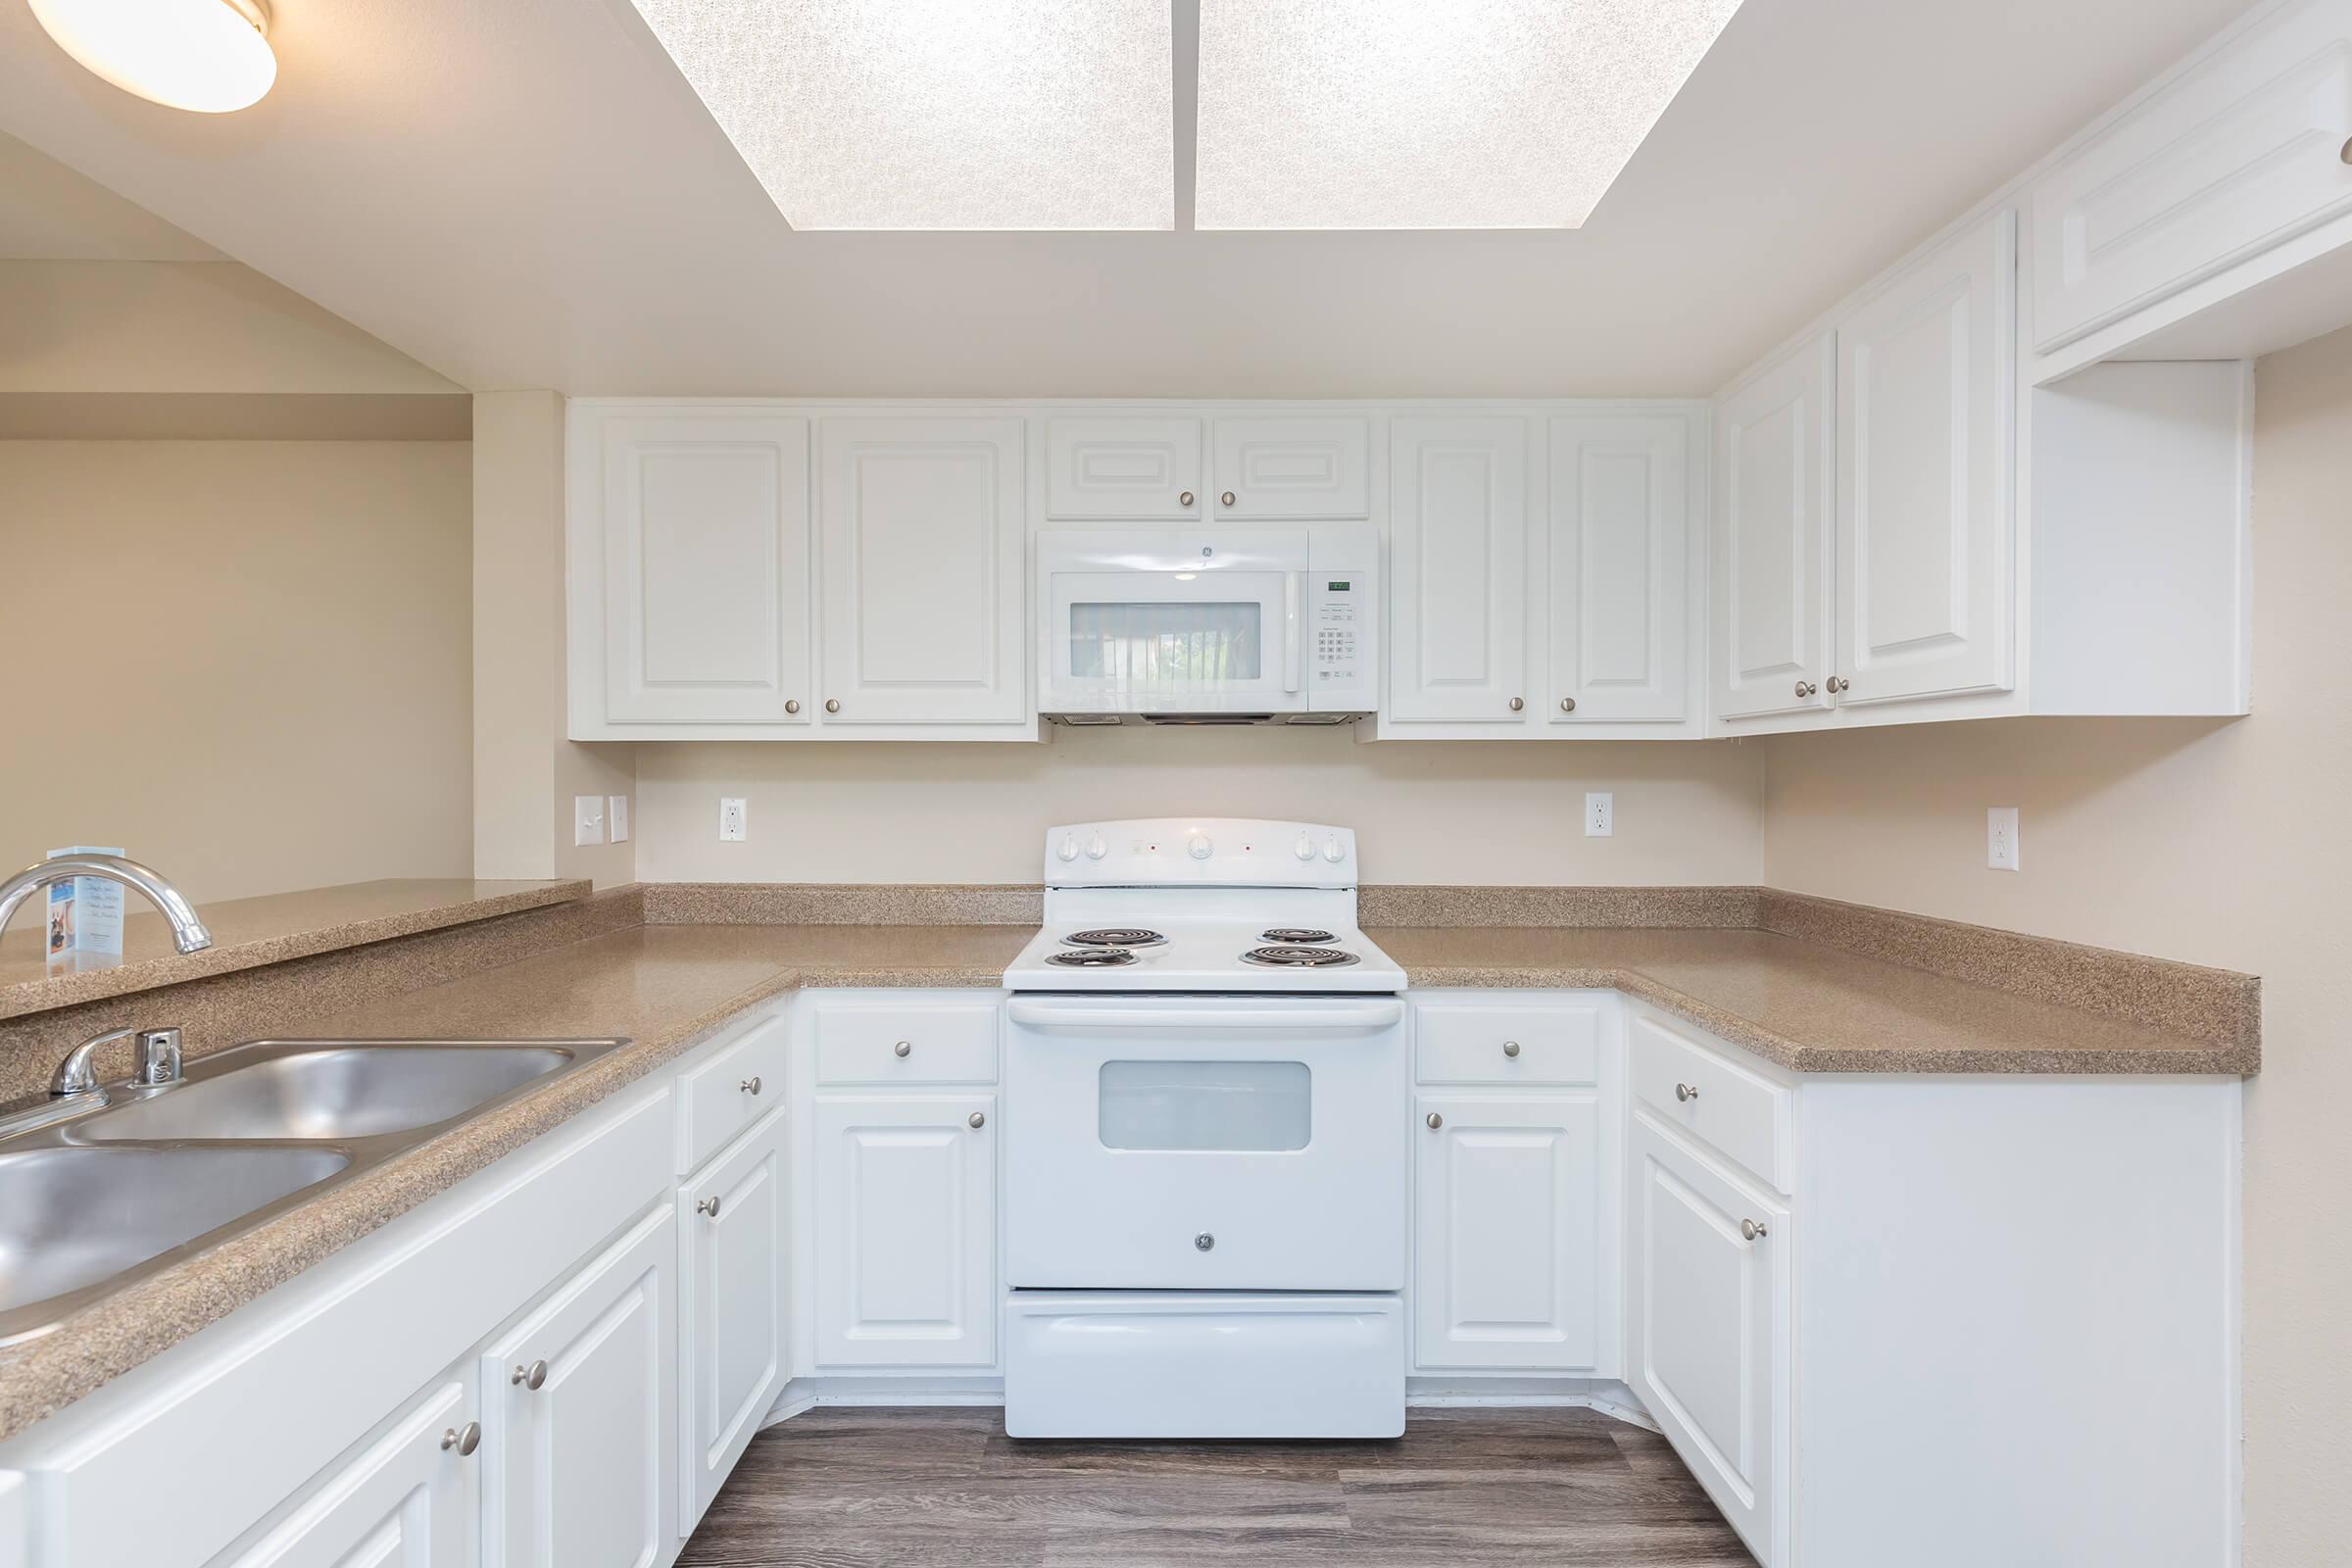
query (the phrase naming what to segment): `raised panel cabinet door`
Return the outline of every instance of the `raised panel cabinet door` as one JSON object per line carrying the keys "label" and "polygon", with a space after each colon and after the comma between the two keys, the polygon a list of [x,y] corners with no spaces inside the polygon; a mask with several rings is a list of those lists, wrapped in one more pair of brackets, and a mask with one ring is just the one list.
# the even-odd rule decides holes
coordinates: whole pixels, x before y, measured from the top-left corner
{"label": "raised panel cabinet door", "polygon": [[2005,210],[1925,257],[1851,313],[1838,327],[1837,634],[1835,668],[1839,703],[1852,704],[2003,689],[2012,686],[2014,602],[2013,495],[2016,227],[2014,212]]}
{"label": "raised panel cabinet door", "polygon": [[823,638],[822,721],[826,724],[1019,723],[1026,717],[1024,564],[1025,536],[1024,422],[1018,418],[862,416],[825,419],[819,427]]}
{"label": "raised panel cabinet door", "polygon": [[2352,127],[2352,0],[2302,0],[2283,5],[2062,159],[2034,187],[2034,342],[2043,352],[2058,348],[2352,210],[2352,167],[2341,154]]}
{"label": "raised panel cabinet door", "polygon": [[482,1355],[478,1375],[487,1396],[484,1457],[489,1465],[485,1538],[497,1544],[504,1568],[655,1568],[676,1539],[672,1381],[677,1358],[677,1223],[665,1202],[559,1287],[555,1295],[493,1344]]}
{"label": "raised panel cabinet door", "polygon": [[1680,720],[1688,710],[1689,614],[1687,469],[1690,423],[1680,415],[1626,416],[1562,416],[1550,421],[1550,540],[1549,643],[1552,670],[1546,716],[1553,723]]}
{"label": "raised panel cabinet door", "polygon": [[1196,416],[1121,416],[1098,417],[1062,416],[1048,419],[1046,429],[1048,516],[1054,519],[1143,519],[1197,520],[1207,514],[1209,499],[1203,480],[1201,421]]}
{"label": "raised panel cabinet door", "polygon": [[1214,425],[1214,498],[1219,518],[1235,520],[1345,520],[1368,517],[1370,420],[1362,416],[1276,416],[1218,417]]}
{"label": "raised panel cabinet door", "polygon": [[1422,1096],[1416,1105],[1419,1144],[1416,1164],[1416,1362],[1421,1369],[1591,1369],[1599,1357],[1599,1109],[1592,1094],[1563,1094],[1513,1100]]}
{"label": "raised panel cabinet door", "polygon": [[1775,365],[1723,401],[1716,411],[1717,466],[1711,561],[1711,696],[1715,714],[1739,717],[1830,707],[1831,605],[1835,523],[1833,502],[1836,339],[1827,335]]}
{"label": "raised panel cabinet door", "polygon": [[780,1109],[746,1134],[736,1147],[680,1186],[676,1200],[681,1264],[681,1348],[677,1420],[682,1452],[681,1534],[691,1532],[754,1436],[788,1377],[788,1209],[784,1195],[785,1118]]}
{"label": "raised panel cabinet door", "polygon": [[1393,720],[1524,724],[1529,720],[1527,559],[1529,531],[1526,419],[1499,417],[1399,417],[1391,426],[1391,507],[1392,646],[1388,716]]}
{"label": "raised panel cabinet door", "polygon": [[613,722],[804,724],[808,722],[810,647],[808,429],[804,417],[709,415],[612,418],[602,425],[607,719]]}
{"label": "raised panel cabinet door", "polygon": [[954,1096],[820,1100],[816,1106],[816,1357],[822,1365],[987,1368],[996,1363],[995,1099],[990,1093]]}
{"label": "raised panel cabinet door", "polygon": [[473,1386],[461,1376],[429,1388],[394,1427],[336,1469],[293,1512],[258,1541],[226,1551],[214,1568],[470,1568],[480,1560],[482,1452],[463,1453],[455,1439],[475,1417]]}
{"label": "raised panel cabinet door", "polygon": [[1788,1210],[1724,1175],[1636,1114],[1632,1137],[1633,1164],[1628,1235],[1627,1345],[1630,1384],[1676,1449],[1765,1568],[1786,1563],[1784,1503],[1789,1307]]}

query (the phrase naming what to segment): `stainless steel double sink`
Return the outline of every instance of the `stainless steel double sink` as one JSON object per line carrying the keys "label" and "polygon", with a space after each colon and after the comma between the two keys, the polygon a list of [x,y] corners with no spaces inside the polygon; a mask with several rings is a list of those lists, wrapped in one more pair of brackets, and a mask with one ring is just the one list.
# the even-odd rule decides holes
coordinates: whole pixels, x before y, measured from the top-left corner
{"label": "stainless steel double sink", "polygon": [[111,1085],[107,1104],[0,1140],[0,1348],[41,1335],[86,1304],[258,1225],[425,1142],[453,1125],[555,1080],[628,1043],[619,1039],[588,1040],[279,1040],[249,1043],[198,1058],[180,1083],[150,1089]]}

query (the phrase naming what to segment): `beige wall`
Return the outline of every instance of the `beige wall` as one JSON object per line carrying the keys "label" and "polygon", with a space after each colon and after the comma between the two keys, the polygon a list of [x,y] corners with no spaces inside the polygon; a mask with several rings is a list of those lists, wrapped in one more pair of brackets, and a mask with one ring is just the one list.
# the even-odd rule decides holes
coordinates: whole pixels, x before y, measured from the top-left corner
{"label": "beige wall", "polygon": [[566,739],[563,453],[564,399],[551,391],[480,393],[474,400],[472,597],[475,652],[472,681],[474,841],[474,874],[485,877],[589,877],[600,887],[628,882],[636,875],[635,843],[574,845],[573,797],[633,793],[635,785],[632,746],[581,745]]}
{"label": "beige wall", "polygon": [[[1758,748],[1751,744],[1596,743],[1355,743],[1347,730],[1130,728],[1057,731],[1051,745],[709,743],[640,748],[638,873],[647,880],[1036,882],[1046,827],[1057,822],[1160,814],[1253,815],[1342,823],[1359,832],[1367,880],[1395,883],[1753,883],[1759,877]],[[1580,829],[1585,790],[1611,790],[1618,820],[1614,838],[1587,839]],[[717,800],[739,794],[750,803],[749,840],[722,844],[716,838]]]}
{"label": "beige wall", "polygon": [[[1766,744],[1765,877],[1772,885],[2253,971],[2264,976],[2265,1068],[2248,1086],[2244,1163],[2247,1563],[2257,1568],[2340,1561],[2352,1535],[2352,1444],[2344,1414],[2352,1408],[2352,1256],[2341,1222],[2352,1167],[2343,1108],[2352,1102],[2352,838],[2340,816],[2352,768],[2352,691],[2312,654],[2340,636],[2352,568],[2352,330],[2269,358],[2258,367],[2255,478],[2256,712],[2235,723],[2034,720],[1777,739]],[[2012,875],[1984,868],[1984,808],[2021,806],[2023,869]]]}
{"label": "beige wall", "polygon": [[199,902],[378,877],[466,875],[468,869],[468,448],[463,443],[0,441],[0,600],[7,605],[0,708],[0,866],[14,868],[64,843],[117,844],[155,864]]}

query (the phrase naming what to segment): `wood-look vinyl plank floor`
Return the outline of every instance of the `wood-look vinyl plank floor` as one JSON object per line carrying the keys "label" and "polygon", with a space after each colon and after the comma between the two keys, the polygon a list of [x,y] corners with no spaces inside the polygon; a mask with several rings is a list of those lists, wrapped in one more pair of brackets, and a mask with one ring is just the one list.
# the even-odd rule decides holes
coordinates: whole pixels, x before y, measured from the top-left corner
{"label": "wood-look vinyl plank floor", "polygon": [[833,1409],[808,1412],[756,1438],[679,1559],[679,1568],[1179,1568],[1218,1564],[1345,1568],[1530,1568],[1540,1565],[1640,1565],[1643,1568],[1752,1568],[1752,1559],[1661,1438],[1585,1409],[1415,1410],[1404,1439],[1390,1443],[1077,1443],[1008,1440],[998,1409]]}

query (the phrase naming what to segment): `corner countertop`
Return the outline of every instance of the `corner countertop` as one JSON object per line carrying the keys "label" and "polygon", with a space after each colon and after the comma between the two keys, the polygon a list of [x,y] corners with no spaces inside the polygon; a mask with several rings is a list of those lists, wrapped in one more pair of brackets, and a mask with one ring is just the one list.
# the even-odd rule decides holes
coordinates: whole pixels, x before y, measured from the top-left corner
{"label": "corner countertop", "polygon": [[88,967],[53,967],[45,956],[41,914],[29,901],[0,939],[0,1019],[254,967],[579,899],[591,892],[585,880],[387,879],[199,905],[197,911],[214,938],[213,946],[189,956],[175,953],[168,923],[135,894],[125,892],[124,952],[120,957],[86,956],[77,960]]}
{"label": "corner countertop", "polygon": [[[650,925],[582,940],[454,980],[308,1019],[289,1037],[628,1037],[632,1044],[486,1114],[467,1121],[353,1181],[77,1312],[52,1333],[0,1353],[0,1441],[14,1436],[688,1051],[753,1005],[807,987],[994,987],[1035,928],[1015,925]],[[2259,1064],[2259,1046],[2196,1040],[1886,962],[1823,944],[1755,930],[1543,927],[1385,927],[1368,931],[1420,987],[1618,988],[1798,1072],[2248,1074]]]}

